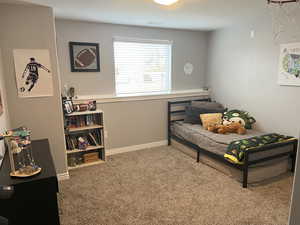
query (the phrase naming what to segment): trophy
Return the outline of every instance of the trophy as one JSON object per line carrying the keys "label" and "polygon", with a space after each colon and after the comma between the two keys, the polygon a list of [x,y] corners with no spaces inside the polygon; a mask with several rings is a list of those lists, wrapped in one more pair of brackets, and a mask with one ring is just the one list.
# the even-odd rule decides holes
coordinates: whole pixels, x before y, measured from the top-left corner
{"label": "trophy", "polygon": [[4,139],[6,144],[9,156],[11,171],[10,176],[15,177],[19,177],[23,178],[32,176],[37,174],[41,172],[41,168],[36,164],[33,157],[31,145],[30,130],[24,127],[19,128],[8,131],[1,135]]}

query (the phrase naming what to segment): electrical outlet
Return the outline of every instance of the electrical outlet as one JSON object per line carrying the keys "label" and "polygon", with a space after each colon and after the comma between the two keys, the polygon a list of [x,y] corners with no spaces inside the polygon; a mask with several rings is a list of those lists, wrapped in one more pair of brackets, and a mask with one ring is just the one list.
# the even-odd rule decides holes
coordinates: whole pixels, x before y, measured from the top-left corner
{"label": "electrical outlet", "polygon": [[250,38],[254,39],[255,37],[255,30],[251,30],[250,34]]}

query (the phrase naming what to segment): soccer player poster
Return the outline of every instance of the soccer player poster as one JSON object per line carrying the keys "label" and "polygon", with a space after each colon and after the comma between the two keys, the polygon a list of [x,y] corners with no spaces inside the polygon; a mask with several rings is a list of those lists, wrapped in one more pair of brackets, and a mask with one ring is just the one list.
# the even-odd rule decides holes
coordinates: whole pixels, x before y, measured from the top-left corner
{"label": "soccer player poster", "polygon": [[13,51],[14,57],[15,68],[16,76],[16,80],[18,92],[18,97],[34,97],[53,96],[53,81],[50,60],[49,50],[45,49],[16,49]]}

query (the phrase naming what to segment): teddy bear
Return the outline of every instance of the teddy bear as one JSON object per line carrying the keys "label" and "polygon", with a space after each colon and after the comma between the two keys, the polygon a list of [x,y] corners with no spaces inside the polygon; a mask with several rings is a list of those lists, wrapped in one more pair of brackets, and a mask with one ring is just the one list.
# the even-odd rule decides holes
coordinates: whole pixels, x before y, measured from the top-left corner
{"label": "teddy bear", "polygon": [[209,125],[207,129],[212,132],[222,134],[232,133],[236,133],[241,135],[246,134],[246,130],[244,126],[240,123],[236,122],[232,122],[232,123],[226,125],[214,124]]}

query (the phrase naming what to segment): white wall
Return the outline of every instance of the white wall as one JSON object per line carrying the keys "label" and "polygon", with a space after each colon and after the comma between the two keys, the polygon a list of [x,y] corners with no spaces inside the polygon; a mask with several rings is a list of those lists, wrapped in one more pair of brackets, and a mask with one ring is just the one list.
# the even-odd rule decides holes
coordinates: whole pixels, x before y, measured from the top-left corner
{"label": "white wall", "polygon": [[[181,90],[198,89],[204,87],[204,79],[206,67],[207,53],[207,32],[186,31],[128,26],[63,20],[56,20],[59,62],[60,66],[62,85],[75,86],[78,95],[111,95],[115,94],[114,77],[113,37],[118,36],[150,39],[173,40],[172,57],[172,90]],[[142,101],[120,102],[99,104],[98,107],[104,110],[106,129],[108,136],[106,140],[106,147],[109,149],[162,141],[167,139],[167,99],[161,100],[152,100]],[[101,73],[70,73],[70,67],[68,41],[97,42],[100,46]],[[184,76],[183,66],[186,62],[190,62],[194,64],[194,73],[190,76]]]}
{"label": "white wall", "polygon": [[[7,99],[11,122],[13,128],[24,125],[31,129],[33,139],[49,139],[51,149],[57,173],[64,173],[66,170],[64,139],[61,102],[60,97],[60,80],[58,70],[55,37],[54,16],[51,8],[29,5],[0,4],[0,27],[1,31],[0,40],[0,48],[2,48],[2,56],[4,73],[5,85],[7,92]],[[13,49],[20,49],[49,49],[52,69],[54,95],[50,97],[32,98],[19,98],[17,94],[13,55]]]}

